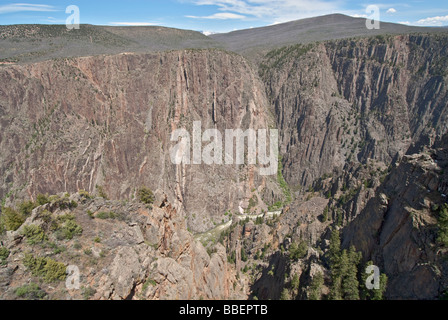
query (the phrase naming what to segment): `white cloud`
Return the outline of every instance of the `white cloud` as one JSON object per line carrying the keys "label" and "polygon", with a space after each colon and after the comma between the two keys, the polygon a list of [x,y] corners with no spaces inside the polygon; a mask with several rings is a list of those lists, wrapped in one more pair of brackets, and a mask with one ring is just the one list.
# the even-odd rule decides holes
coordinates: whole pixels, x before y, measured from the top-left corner
{"label": "white cloud", "polygon": [[351,16],[355,18],[366,18],[369,16],[366,14],[352,14]]}
{"label": "white cloud", "polygon": [[412,24],[408,21],[401,21],[397,23],[400,23],[398,24],[410,25]]}
{"label": "white cloud", "polygon": [[448,15],[446,16],[442,16],[430,17],[417,21],[418,26],[419,25],[430,26],[442,26],[446,24],[448,24]]}
{"label": "white cloud", "polygon": [[243,15],[250,19],[256,18],[265,20],[271,23],[281,23],[304,18],[339,12],[341,8],[342,1],[312,0],[278,0],[274,1],[270,0],[186,0],[197,5],[217,6],[217,10],[222,12],[229,13],[231,12],[238,15]]}
{"label": "white cloud", "polygon": [[118,26],[152,26],[157,25],[156,23],[146,22],[111,22],[108,24]]}
{"label": "white cloud", "polygon": [[391,14],[393,14],[397,12],[397,10],[393,8],[391,8],[387,10],[386,13]]}
{"label": "white cloud", "polygon": [[186,16],[187,18],[202,19],[214,19],[219,20],[238,19],[245,19],[246,17],[247,16],[232,13],[224,12],[222,13],[218,13],[208,16]]}
{"label": "white cloud", "polygon": [[43,4],[39,4],[17,3],[13,3],[15,4],[0,5],[0,14],[4,14],[11,13],[28,11],[39,12],[44,12],[59,11],[53,6]]}

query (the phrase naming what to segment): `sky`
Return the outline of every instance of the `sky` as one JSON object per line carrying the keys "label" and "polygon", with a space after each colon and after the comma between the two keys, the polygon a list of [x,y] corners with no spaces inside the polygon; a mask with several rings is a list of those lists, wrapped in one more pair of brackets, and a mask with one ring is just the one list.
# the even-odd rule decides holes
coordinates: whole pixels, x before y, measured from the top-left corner
{"label": "sky", "polygon": [[18,0],[26,2],[6,1],[0,0],[0,25],[19,24],[64,24],[71,13],[66,13],[66,8],[71,5],[76,5],[79,9],[81,24],[107,25],[154,25],[200,31],[206,34],[224,32],[266,26],[299,19],[335,13],[340,13],[356,17],[370,17],[371,13],[365,10],[370,5],[375,5],[380,9],[380,21],[399,23],[420,26],[448,26],[448,0],[422,1],[418,0],[381,2],[368,2],[349,0],[276,0],[272,1],[264,0],[129,0],[125,1],[107,0]]}

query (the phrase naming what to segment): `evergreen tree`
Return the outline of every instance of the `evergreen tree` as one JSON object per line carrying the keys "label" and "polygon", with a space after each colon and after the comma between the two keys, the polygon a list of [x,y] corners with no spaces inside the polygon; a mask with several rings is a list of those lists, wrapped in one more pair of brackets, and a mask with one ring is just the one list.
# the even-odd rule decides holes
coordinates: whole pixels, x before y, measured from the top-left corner
{"label": "evergreen tree", "polygon": [[338,265],[337,264],[341,254],[341,249],[340,247],[341,243],[339,230],[333,230],[332,235],[331,233],[329,252],[330,263],[330,267]]}
{"label": "evergreen tree", "polygon": [[294,293],[294,296],[297,296],[300,284],[300,280],[297,274],[294,274],[294,275],[291,281],[291,287]]}
{"label": "evergreen tree", "polygon": [[310,286],[309,293],[309,300],[321,300],[322,292],[322,287],[324,284],[324,278],[322,273],[318,272],[313,278]]}
{"label": "evergreen tree", "polygon": [[342,300],[342,286],[341,265],[341,259],[340,238],[340,234],[338,230],[333,230],[330,239],[329,255],[331,275],[330,298],[332,300]]}
{"label": "evergreen tree", "polygon": [[386,274],[382,273],[380,275],[380,288],[379,290],[375,289],[369,290],[366,285],[366,282],[369,275],[364,271],[370,266],[375,264],[371,261],[368,261],[365,266],[364,265],[363,271],[361,274],[361,280],[360,287],[361,289],[360,294],[360,298],[363,300],[383,300],[384,298],[383,296],[386,290],[387,286],[387,279],[388,281]]}
{"label": "evergreen tree", "polygon": [[357,277],[358,269],[358,265],[361,258],[360,253],[357,253],[354,247],[352,246],[349,251],[347,255],[347,265],[344,270],[342,285],[343,296],[345,300],[360,300],[359,289],[359,282]]}
{"label": "evergreen tree", "polygon": [[383,300],[384,298],[383,296],[386,290],[388,278],[387,278],[386,274],[382,273],[381,272],[380,279],[380,289],[376,290],[374,288],[373,293],[372,301],[373,300]]}
{"label": "evergreen tree", "polygon": [[288,289],[286,288],[285,287],[281,293],[280,300],[291,300],[291,295]]}

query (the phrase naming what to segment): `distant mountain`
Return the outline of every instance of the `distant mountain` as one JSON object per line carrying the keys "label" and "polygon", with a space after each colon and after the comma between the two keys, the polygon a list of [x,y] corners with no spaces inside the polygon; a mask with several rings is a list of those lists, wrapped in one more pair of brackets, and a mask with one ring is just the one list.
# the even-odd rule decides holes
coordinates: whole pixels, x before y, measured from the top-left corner
{"label": "distant mountain", "polygon": [[365,25],[365,19],[351,17],[340,14],[330,15],[300,20],[264,27],[237,31],[224,34],[211,34],[207,36],[200,32],[156,26],[143,26],[133,27],[81,25],[80,30],[69,30],[63,25],[14,25],[0,26],[0,62],[33,62],[62,57],[70,57],[89,56],[103,54],[116,54],[124,52],[142,52],[176,50],[190,48],[222,48],[242,54],[248,57],[261,56],[271,49],[287,45],[362,36],[389,34],[406,34],[420,32],[446,32],[446,28],[438,28],[416,27],[382,22],[380,30],[368,30]]}
{"label": "distant mountain", "polygon": [[377,35],[386,34],[404,34],[420,32],[439,32],[444,31],[439,28],[416,27],[399,24],[381,22],[379,30],[370,30],[366,28],[366,18],[355,18],[341,14],[332,14],[323,16],[298,20],[270,26],[236,31],[223,34],[214,34],[209,37],[224,44],[226,49],[240,53],[252,54],[254,52],[267,51],[276,47],[300,43],[308,43],[352,37]]}
{"label": "distant mountain", "polygon": [[0,62],[33,62],[62,57],[68,57],[89,56],[103,54],[116,54],[124,52],[140,52],[174,50],[188,48],[207,48],[220,46],[212,39],[207,37],[200,32],[155,26],[143,27],[118,27],[83,25],[77,30],[68,30],[65,25],[9,25],[0,27]]}

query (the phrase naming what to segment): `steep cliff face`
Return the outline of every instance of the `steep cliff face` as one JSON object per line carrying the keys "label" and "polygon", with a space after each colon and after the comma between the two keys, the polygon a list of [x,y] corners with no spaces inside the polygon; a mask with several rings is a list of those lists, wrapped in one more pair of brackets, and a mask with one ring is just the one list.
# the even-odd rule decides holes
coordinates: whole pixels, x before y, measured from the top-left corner
{"label": "steep cliff face", "polygon": [[423,152],[410,155],[405,155],[392,171],[385,182],[377,190],[377,196],[371,199],[359,215],[346,229],[344,236],[346,245],[355,245],[367,257],[379,264],[388,275],[390,280],[387,295],[393,299],[437,299],[447,286],[448,266],[446,260],[446,248],[437,241],[438,237],[442,231],[439,221],[437,209],[445,203],[448,190],[448,177],[445,171],[448,165],[446,135],[432,148],[426,148]]}
{"label": "steep cliff face", "polygon": [[189,214],[190,227],[196,231],[203,231],[212,228],[214,222],[220,222],[227,210],[238,212],[240,206],[252,197],[251,190],[260,186],[265,179],[259,176],[257,166],[215,165],[174,165],[171,160],[169,149],[177,143],[169,140],[174,129],[185,129],[192,135],[193,121],[202,121],[202,130],[217,129],[224,135],[225,129],[267,129],[271,123],[267,111],[267,103],[262,85],[246,61],[240,56],[215,50],[192,50],[153,54],[127,54],[56,60],[26,65],[3,67],[0,71],[1,86],[0,93],[0,126],[2,133],[0,138],[2,182],[0,189],[0,197],[34,197],[39,193],[75,192],[81,189],[94,192],[97,185],[102,186],[113,199],[132,198],[140,185],[167,190],[175,205],[184,207]]}
{"label": "steep cliff face", "polygon": [[[436,299],[447,288],[446,276],[445,249],[436,240],[438,229],[436,214],[431,208],[446,203],[445,151],[442,141],[446,140],[448,108],[446,53],[448,49],[447,36],[408,35],[342,40],[310,45],[300,45],[275,50],[268,54],[260,66],[260,76],[265,80],[268,96],[277,117],[277,124],[280,129],[284,177],[296,192],[296,200],[281,217],[273,231],[280,243],[287,249],[289,236],[293,241],[305,240],[309,246],[320,248],[325,254],[328,249],[329,227],[343,229],[343,247],[348,249],[352,245],[362,252],[365,262],[372,259],[390,279],[386,296],[393,299]],[[265,298],[279,298],[282,286],[288,287],[287,281],[282,279],[281,274],[290,275],[293,269],[307,282],[316,262],[325,275],[329,262],[324,255],[315,253],[303,258],[299,264],[273,256],[272,266],[284,265],[276,283],[266,272],[259,277],[254,288],[262,291]],[[316,202],[312,208],[307,205],[310,201]],[[303,292],[297,296],[305,297],[307,293]],[[266,291],[271,286],[277,290]]]}
{"label": "steep cliff face", "polygon": [[[278,300],[287,288],[291,298],[309,298],[314,276],[323,274],[321,294],[328,294],[331,278],[328,256],[330,229],[342,229],[342,248],[352,245],[362,252],[364,261],[373,260],[390,279],[386,294],[388,298],[436,299],[447,287],[446,247],[437,241],[438,228],[435,207],[446,203],[447,185],[446,177],[448,116],[447,70],[448,36],[440,34],[387,36],[342,40],[280,48],[267,54],[256,73],[249,62],[239,55],[216,50],[192,50],[145,54],[127,54],[55,60],[26,65],[5,66],[0,69],[0,141],[1,197],[6,205],[14,205],[16,200],[42,193],[75,192],[83,188],[93,194],[100,185],[112,199],[133,199],[141,185],[164,190],[167,196],[151,211],[139,206],[120,207],[117,203],[90,203],[75,214],[87,232],[91,226],[86,211],[100,212],[106,206],[135,217],[128,225],[121,224],[109,235],[106,223],[95,221],[94,227],[110,236],[104,241],[114,253],[107,262],[112,268],[103,274],[91,273],[87,278],[98,290],[97,299],[146,298],[150,299],[243,298],[248,296]],[[261,176],[257,165],[174,165],[170,159],[171,133],[176,129],[184,129],[193,134],[193,121],[201,121],[202,129],[262,129],[277,127],[280,132],[280,152],[282,163],[276,176]],[[222,244],[194,242],[189,231],[204,232],[219,224],[220,233],[229,227],[219,239]],[[0,270],[0,285],[20,283],[27,274],[17,267]],[[23,245],[20,235],[10,235],[10,247]],[[243,211],[262,215],[246,217],[238,216]],[[18,250],[10,257],[19,261]]]}
{"label": "steep cliff face", "polygon": [[416,148],[447,131],[447,117],[446,54],[448,49],[445,36],[381,36],[364,39],[349,39],[304,46],[289,47],[271,52],[261,65],[260,72],[267,85],[268,94],[278,119],[278,125],[282,134],[282,150],[285,178],[293,186],[310,186],[323,175],[346,170],[351,163],[366,164],[369,159],[387,167],[397,155],[404,155],[411,146]]}

